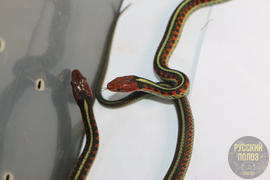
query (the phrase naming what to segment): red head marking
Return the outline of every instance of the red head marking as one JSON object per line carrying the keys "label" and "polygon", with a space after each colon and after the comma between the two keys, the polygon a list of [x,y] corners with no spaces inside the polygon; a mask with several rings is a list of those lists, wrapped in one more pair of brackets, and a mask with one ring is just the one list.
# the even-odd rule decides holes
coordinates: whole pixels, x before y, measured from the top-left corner
{"label": "red head marking", "polygon": [[137,87],[137,83],[135,82],[136,78],[136,76],[125,76],[123,77],[119,77],[113,80],[107,84],[107,89],[114,92],[130,92],[135,91],[140,89]]}
{"label": "red head marking", "polygon": [[73,94],[76,101],[80,99],[81,97],[81,91],[84,91],[85,94],[90,97],[93,98],[92,92],[91,89],[88,84],[86,79],[81,73],[79,70],[76,69],[72,71],[72,78],[71,85],[73,90]]}

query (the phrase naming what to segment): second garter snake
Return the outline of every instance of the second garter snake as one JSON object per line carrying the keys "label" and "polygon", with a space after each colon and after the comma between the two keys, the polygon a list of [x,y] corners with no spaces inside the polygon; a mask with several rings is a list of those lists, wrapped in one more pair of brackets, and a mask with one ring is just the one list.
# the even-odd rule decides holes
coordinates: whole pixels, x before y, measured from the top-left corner
{"label": "second garter snake", "polygon": [[[114,108],[121,107],[148,96],[151,94],[165,98],[173,99],[178,115],[178,135],[176,148],[174,157],[170,167],[165,176],[164,179],[168,180],[170,179],[179,180],[184,178],[188,168],[191,157],[194,137],[194,124],[191,109],[188,101],[186,95],[189,89],[189,81],[186,75],[179,71],[171,69],[167,66],[169,58],[178,42],[185,22],[189,15],[198,8],[228,1],[229,0],[185,0],[179,4],[179,5],[172,14],[161,42],[156,52],[154,60],[154,69],[156,73],[164,82],[158,83],[154,83],[146,79],[135,76],[128,76],[117,78],[108,84],[108,89],[117,92],[121,92],[144,91],[142,92],[135,92],[123,99],[115,101],[108,101],[103,98],[101,92],[103,81],[108,63],[109,53],[108,54],[107,60],[98,84],[96,93],[98,101],[103,105]],[[76,174],[87,174],[92,161],[88,165],[86,169],[84,166],[89,160],[93,160],[95,156],[93,153],[97,151],[89,149],[93,147],[93,143],[90,147],[89,144],[85,148],[86,155],[81,156],[71,175]],[[98,131],[94,122],[90,123],[86,114],[93,110],[89,108],[89,104],[85,99],[82,104],[78,103],[79,98],[77,97],[75,92],[74,96],[81,109],[83,119],[88,122],[90,129],[96,129],[96,133],[92,134],[94,140],[98,140]],[[87,93],[82,93],[82,97],[87,96]],[[72,89],[76,91],[81,91],[74,88]],[[98,141],[96,142],[97,148],[98,146]],[[79,73],[76,70],[75,73]]]}

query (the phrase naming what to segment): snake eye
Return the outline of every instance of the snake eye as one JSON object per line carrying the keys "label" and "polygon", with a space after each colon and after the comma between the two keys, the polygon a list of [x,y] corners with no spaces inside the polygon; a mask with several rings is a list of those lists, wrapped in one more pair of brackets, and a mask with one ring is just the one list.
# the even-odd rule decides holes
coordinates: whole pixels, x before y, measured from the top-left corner
{"label": "snake eye", "polygon": [[123,92],[123,89],[117,89],[118,92]]}

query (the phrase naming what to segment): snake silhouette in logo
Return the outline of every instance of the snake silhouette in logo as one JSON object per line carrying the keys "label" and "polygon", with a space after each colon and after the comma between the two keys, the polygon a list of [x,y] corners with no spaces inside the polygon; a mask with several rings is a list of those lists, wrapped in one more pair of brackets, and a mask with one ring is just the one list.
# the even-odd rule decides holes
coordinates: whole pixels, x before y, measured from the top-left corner
{"label": "snake silhouette in logo", "polygon": [[256,167],[256,165],[252,162],[245,162],[241,165],[241,169],[244,171],[255,171]]}

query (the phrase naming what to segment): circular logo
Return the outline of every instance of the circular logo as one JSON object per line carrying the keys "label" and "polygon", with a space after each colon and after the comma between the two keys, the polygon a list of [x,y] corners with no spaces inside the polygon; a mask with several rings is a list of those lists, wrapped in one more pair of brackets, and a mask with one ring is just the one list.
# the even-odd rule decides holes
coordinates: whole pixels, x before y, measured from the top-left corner
{"label": "circular logo", "polygon": [[257,138],[251,136],[247,136],[239,139],[233,143],[229,151],[228,158],[229,164],[233,172],[240,177],[244,178],[245,179],[251,179],[255,178],[259,176],[264,172],[267,167],[269,160],[269,154],[267,149],[265,145],[262,141]]}

